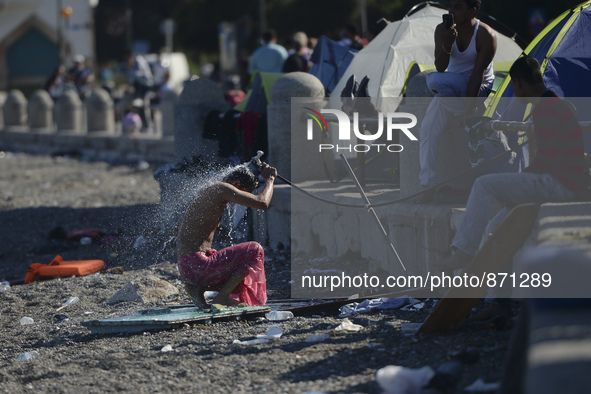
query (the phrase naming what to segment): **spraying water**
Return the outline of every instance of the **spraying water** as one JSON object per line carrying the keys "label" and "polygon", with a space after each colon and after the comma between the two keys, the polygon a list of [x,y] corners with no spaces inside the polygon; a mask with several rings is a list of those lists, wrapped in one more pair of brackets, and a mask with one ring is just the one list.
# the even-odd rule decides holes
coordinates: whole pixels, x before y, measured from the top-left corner
{"label": "spraying water", "polygon": [[[259,168],[262,164],[259,159],[264,153],[259,151],[257,155],[249,162],[233,166],[222,166],[211,163],[199,162],[192,171],[174,172],[169,172],[165,174],[160,174],[158,180],[160,181],[163,192],[159,211],[154,219],[160,228],[169,235],[186,211],[189,205],[205,187],[222,180],[241,166],[249,167],[256,175],[260,174]],[[247,241],[252,234],[252,216],[247,208],[236,204],[228,204],[217,231],[216,242],[223,246]],[[173,239],[169,239],[165,247],[169,249],[174,246]]]}

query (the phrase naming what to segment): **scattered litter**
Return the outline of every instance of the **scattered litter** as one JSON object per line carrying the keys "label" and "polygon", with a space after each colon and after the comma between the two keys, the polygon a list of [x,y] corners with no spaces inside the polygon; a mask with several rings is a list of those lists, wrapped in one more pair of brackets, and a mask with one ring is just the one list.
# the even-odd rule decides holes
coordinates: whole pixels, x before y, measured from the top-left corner
{"label": "scattered litter", "polygon": [[425,303],[423,302],[418,302],[414,304],[407,305],[401,308],[401,310],[408,311],[416,311],[421,310],[425,307]]}
{"label": "scattered litter", "polygon": [[29,325],[34,323],[34,320],[30,317],[22,317],[20,320],[20,324],[23,325]]}
{"label": "scattered litter", "polygon": [[63,303],[61,307],[56,310],[57,311],[59,311],[70,305],[74,304],[80,301],[79,297],[72,297],[67,300],[67,301]]}
{"label": "scattered litter", "polygon": [[39,353],[36,351],[29,351],[31,352],[26,352],[18,356],[17,359],[22,362],[25,362],[32,359],[39,357]]}
{"label": "scattered litter", "polygon": [[133,245],[133,248],[136,249],[142,248],[146,246],[148,242],[147,238],[142,235],[141,235],[137,237]]}
{"label": "scattered litter", "polygon": [[266,313],[265,316],[268,320],[273,321],[281,321],[291,319],[294,317],[293,313],[289,311],[271,311],[273,312]]}
{"label": "scattered litter", "polygon": [[267,343],[271,340],[275,340],[280,338],[283,333],[282,329],[278,327],[271,327],[266,334],[259,334],[256,339],[242,341],[238,340],[234,340],[233,343],[237,344],[246,345],[253,345]]}
{"label": "scattered litter", "polygon": [[84,237],[80,238],[80,244],[84,246],[89,245],[92,243],[92,239],[89,237]]}
{"label": "scattered litter", "polygon": [[376,372],[376,380],[385,394],[419,394],[424,386],[426,385],[435,374],[432,368],[428,366],[418,369],[413,369],[400,366],[395,366],[391,365],[380,369]]}
{"label": "scattered litter", "polygon": [[169,344],[167,345],[163,347],[162,346],[161,352],[164,352],[162,353],[173,351],[173,349],[171,345]]}
{"label": "scattered litter", "polygon": [[258,338],[279,339],[282,335],[283,334],[283,330],[281,328],[277,327],[272,327],[268,330],[266,335],[257,335],[257,339]]}
{"label": "scattered litter", "polygon": [[345,318],[340,325],[335,328],[335,331],[340,332],[357,332],[363,329],[363,326],[352,323],[348,318]]}
{"label": "scattered litter", "polygon": [[105,274],[113,274],[122,275],[124,272],[124,267],[122,266],[118,266],[114,267],[111,267],[105,270],[104,271]]}
{"label": "scattered litter", "polygon": [[340,308],[340,313],[339,317],[346,317],[353,316],[360,313],[368,313],[378,309],[398,309],[405,305],[419,303],[419,301],[411,297],[405,296],[394,298],[382,298],[365,300],[360,303],[353,303],[345,305]]}
{"label": "scattered litter", "polygon": [[329,339],[332,337],[328,334],[311,334],[313,335],[309,335],[305,340],[305,342],[321,342]]}
{"label": "scattered litter", "polygon": [[6,291],[6,290],[10,290],[11,287],[9,282],[5,281],[3,281],[0,285],[0,293]]}
{"label": "scattered litter", "polygon": [[497,382],[491,383],[486,383],[480,378],[478,378],[478,379],[464,389],[465,391],[472,392],[495,392],[499,389],[500,385],[501,384]]}
{"label": "scattered litter", "polygon": [[451,392],[455,391],[457,385],[461,378],[463,370],[462,364],[458,361],[446,361],[437,368],[435,375],[431,378],[427,387],[438,390],[438,392]]}
{"label": "scattered litter", "polygon": [[415,335],[419,329],[422,325],[422,323],[402,323],[401,329],[401,333],[405,335]]}
{"label": "scattered litter", "polygon": [[138,170],[148,170],[150,166],[149,163],[143,160],[140,160],[137,166]]}
{"label": "scattered litter", "polygon": [[268,343],[270,339],[266,338],[258,338],[256,339],[249,340],[243,341],[241,341],[237,339],[233,341],[234,344],[249,345],[254,345]]}
{"label": "scattered litter", "polygon": [[66,321],[69,320],[68,316],[67,316],[63,314],[57,314],[53,316],[53,322],[54,324],[58,324]]}

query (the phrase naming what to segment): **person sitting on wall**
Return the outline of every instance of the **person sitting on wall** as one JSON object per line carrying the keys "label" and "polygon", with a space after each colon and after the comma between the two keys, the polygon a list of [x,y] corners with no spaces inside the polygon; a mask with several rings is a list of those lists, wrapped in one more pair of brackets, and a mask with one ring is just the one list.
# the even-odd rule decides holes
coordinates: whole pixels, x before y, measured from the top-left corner
{"label": "person sitting on wall", "polygon": [[[445,260],[434,265],[442,271],[449,271],[465,267],[478,250],[484,235],[494,232],[503,219],[507,216],[511,208],[521,204],[530,203],[563,202],[572,201],[587,193],[589,185],[589,173],[585,165],[583,137],[576,113],[569,102],[558,97],[545,86],[538,61],[531,57],[521,57],[514,62],[509,72],[513,86],[513,91],[522,103],[533,105],[532,115],[534,128],[533,135],[528,135],[531,155],[531,164],[520,173],[508,173],[483,175],[477,179],[471,191],[464,216],[451,246],[453,254]],[[508,312],[508,299],[495,298],[491,300],[496,306],[495,313]]]}
{"label": "person sitting on wall", "polygon": [[204,291],[219,291],[212,303],[231,306],[242,305],[265,305],[267,298],[263,248],[256,242],[248,242],[232,246],[218,251],[212,248],[214,234],[221,221],[226,205],[232,203],[258,209],[267,209],[272,198],[274,181],[277,175],[276,169],[267,165],[262,168],[261,175],[265,181],[265,185],[261,193],[257,195],[252,194],[258,183],[257,178],[247,166],[242,165],[236,168],[223,178],[222,182],[216,182],[204,187],[190,205],[174,231],[177,238],[178,269],[186,290],[197,307],[207,308],[204,296]]}
{"label": "person sitting on wall", "polygon": [[[436,94],[428,108],[420,128],[420,171],[419,178],[421,186],[426,189],[437,184],[437,160],[439,140],[443,132],[455,116],[463,115],[467,118],[472,117],[476,99],[453,100],[447,97],[470,97],[487,96],[494,82],[494,75],[492,61],[496,53],[497,41],[495,32],[486,24],[475,18],[481,4],[481,0],[450,0],[449,15],[453,16],[448,27],[445,22],[438,25],[434,32],[435,50],[435,64],[437,72],[427,74],[427,87]],[[435,188],[419,196],[415,203],[430,203],[435,198]]]}

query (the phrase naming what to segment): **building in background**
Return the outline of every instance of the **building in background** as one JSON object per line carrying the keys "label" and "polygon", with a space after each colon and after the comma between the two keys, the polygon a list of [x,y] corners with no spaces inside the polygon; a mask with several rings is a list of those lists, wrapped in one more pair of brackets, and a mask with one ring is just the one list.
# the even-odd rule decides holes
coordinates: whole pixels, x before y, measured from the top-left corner
{"label": "building in background", "polygon": [[74,55],[83,55],[92,65],[95,60],[93,10],[99,0],[0,0],[0,90],[17,88],[27,92],[41,87],[50,74],[61,64],[69,66]]}

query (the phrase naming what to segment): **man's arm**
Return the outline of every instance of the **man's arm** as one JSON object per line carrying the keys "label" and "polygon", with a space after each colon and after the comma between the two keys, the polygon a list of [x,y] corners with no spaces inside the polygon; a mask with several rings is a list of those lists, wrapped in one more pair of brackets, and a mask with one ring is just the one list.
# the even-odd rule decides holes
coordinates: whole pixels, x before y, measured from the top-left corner
{"label": "man's arm", "polygon": [[489,26],[481,23],[477,32],[476,43],[477,57],[467,88],[467,97],[477,97],[484,79],[484,74],[488,66],[492,61],[496,53],[497,43],[496,35]]}
{"label": "man's arm", "polygon": [[434,53],[435,55],[435,64],[437,72],[443,72],[447,69],[449,62],[453,45],[457,36],[457,32],[454,24],[450,29],[446,29],[442,22],[436,28],[434,33],[435,47]]}
{"label": "man's arm", "polygon": [[277,172],[275,168],[267,166],[262,170],[261,174],[265,180],[265,185],[261,193],[257,195],[247,192],[238,189],[232,185],[222,182],[217,185],[219,194],[222,200],[257,209],[267,209],[271,201],[273,194],[274,181],[277,175]]}

